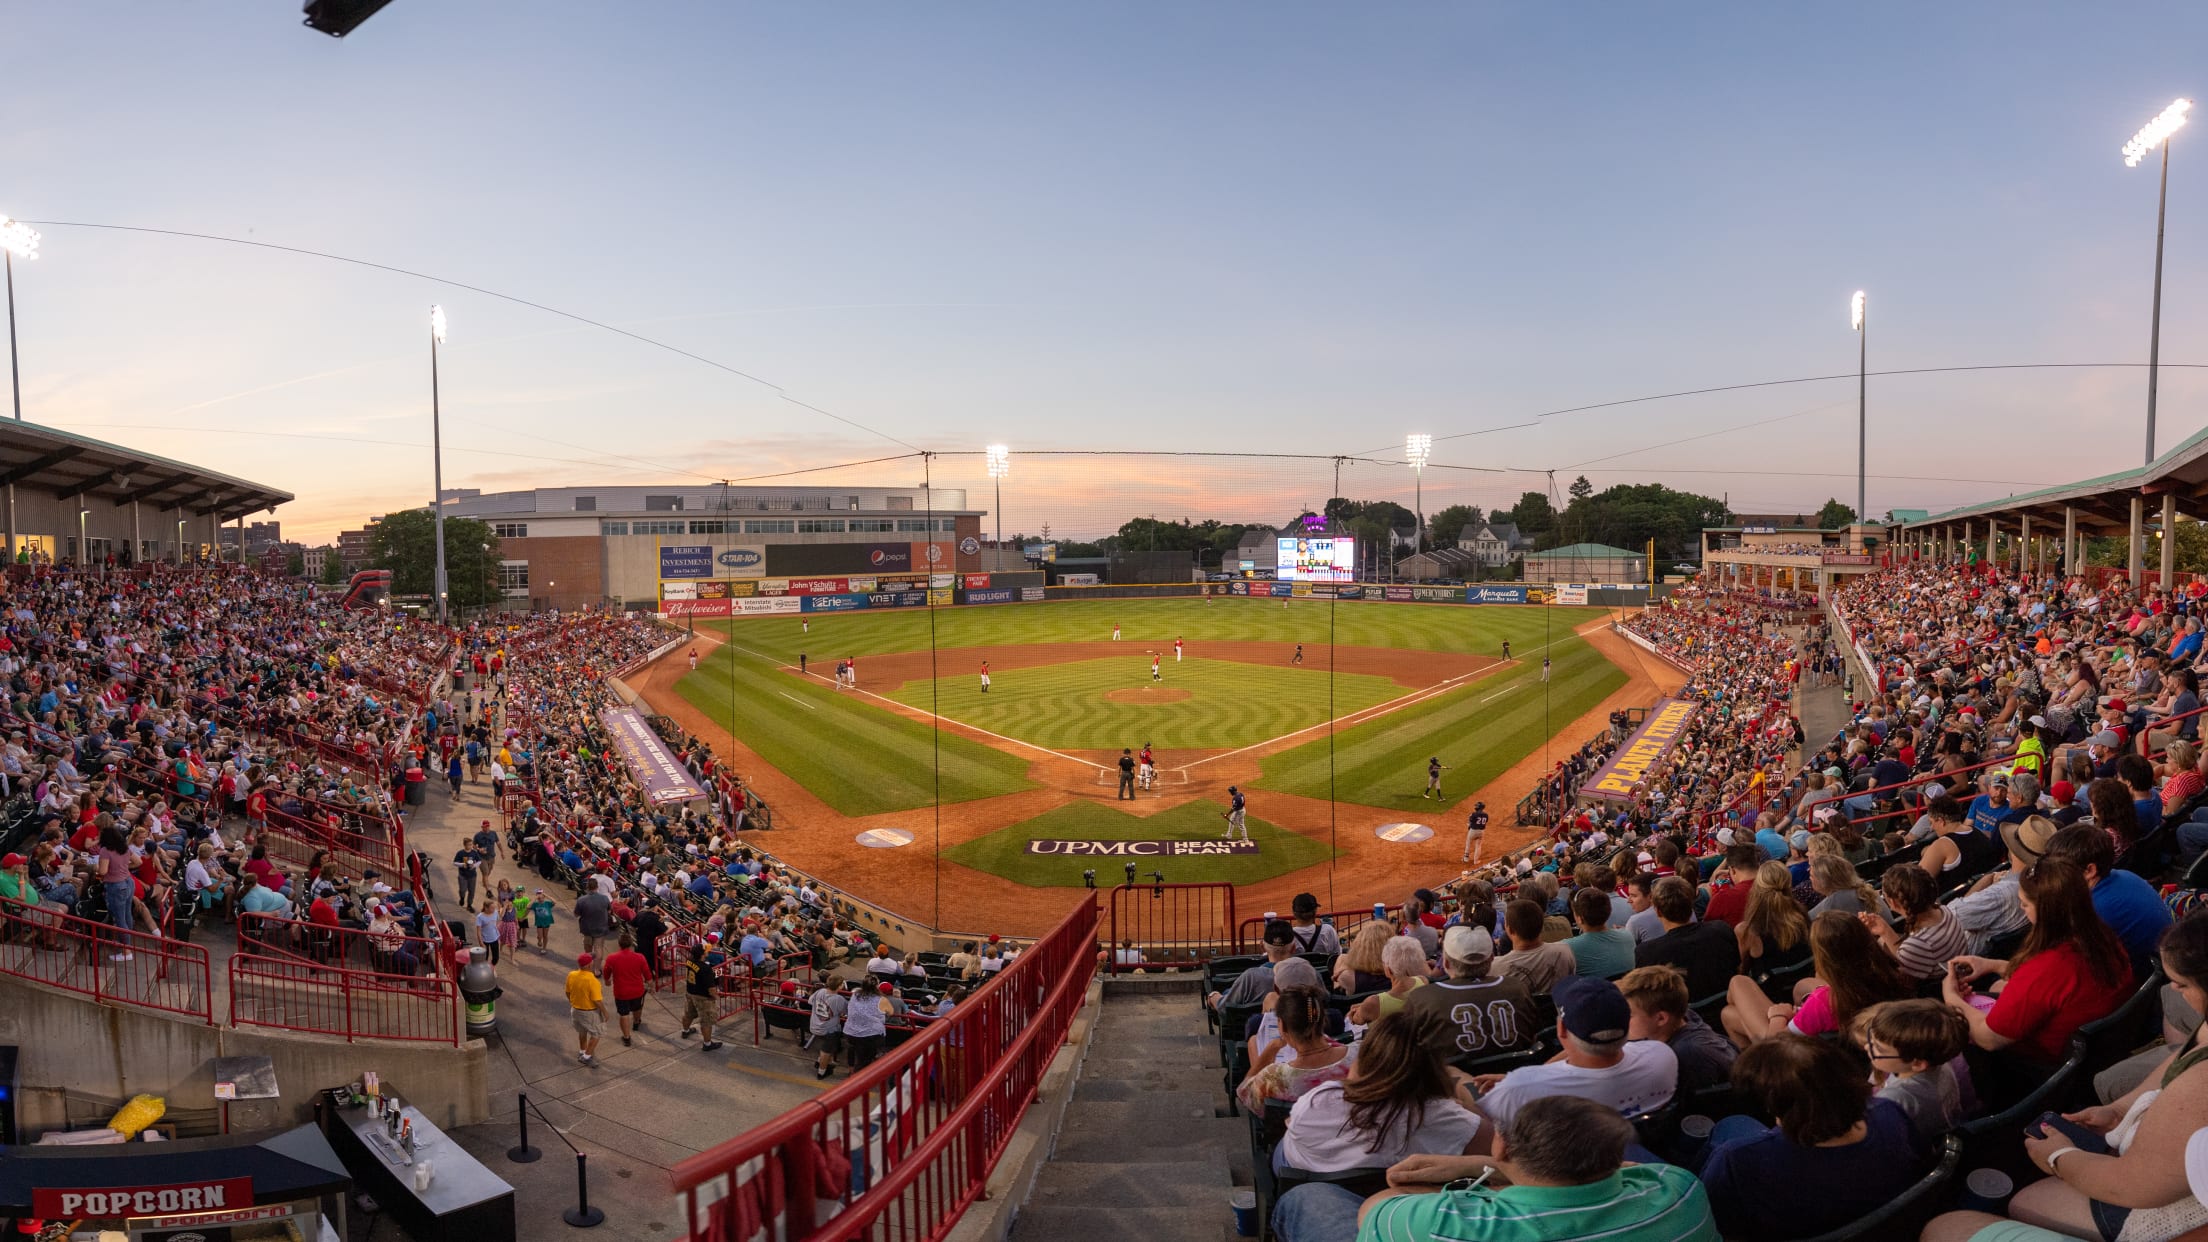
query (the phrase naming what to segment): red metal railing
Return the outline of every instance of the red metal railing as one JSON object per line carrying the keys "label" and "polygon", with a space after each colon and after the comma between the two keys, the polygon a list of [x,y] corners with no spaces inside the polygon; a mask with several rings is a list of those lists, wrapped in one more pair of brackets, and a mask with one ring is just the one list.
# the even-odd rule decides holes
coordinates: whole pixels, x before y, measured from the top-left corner
{"label": "red metal railing", "polygon": [[[1370,905],[1358,908],[1321,912],[1315,917],[1334,926],[1340,944],[1345,949],[1362,924],[1373,920],[1374,912]],[[1239,954],[1261,951],[1263,925],[1267,920],[1264,914],[1243,919],[1237,926],[1233,938],[1232,953]]]}
{"label": "red metal railing", "polygon": [[1234,884],[1223,882],[1202,883],[1159,883],[1116,886],[1109,895],[1109,943],[1111,973],[1140,968],[1118,964],[1118,954],[1125,941],[1132,940],[1149,965],[1190,965],[1234,950],[1237,931]]}
{"label": "red metal railing", "polygon": [[442,966],[437,954],[438,942],[426,938],[403,936],[387,947],[363,929],[346,926],[326,926],[272,915],[241,912],[238,916],[238,942],[241,949],[259,954],[289,957],[324,965],[333,965],[372,973],[406,975],[396,967],[406,953],[412,956],[418,972],[435,971]]}
{"label": "red metal railing", "polygon": [[[71,991],[102,1002],[213,1021],[210,958],[204,947],[166,939],[147,932],[124,932],[114,926],[67,915],[54,906],[33,906],[0,898],[0,973]],[[115,960],[125,952],[130,960]]]}
{"label": "red metal railing", "polygon": [[241,952],[229,960],[230,1020],[233,1026],[255,1026],[340,1036],[348,1040],[377,1039],[459,1045],[462,1032],[457,984],[440,970],[410,977],[341,968],[300,958],[269,956]]}
{"label": "red metal railing", "polygon": [[268,812],[268,830],[260,839],[268,845],[270,854],[281,861],[303,867],[309,863],[316,851],[328,851],[332,862],[355,879],[366,869],[373,868],[390,878],[405,875],[404,835],[387,839],[327,826],[270,808]]}
{"label": "red metal railing", "polygon": [[763,1229],[780,1242],[859,1238],[940,1239],[948,1234],[968,1205],[977,1200],[1078,1012],[1094,969],[1097,907],[1084,899],[1063,921],[965,1002],[844,1084],[764,1125],[674,1167],[673,1178],[687,1236],[697,1242],[746,1242]]}

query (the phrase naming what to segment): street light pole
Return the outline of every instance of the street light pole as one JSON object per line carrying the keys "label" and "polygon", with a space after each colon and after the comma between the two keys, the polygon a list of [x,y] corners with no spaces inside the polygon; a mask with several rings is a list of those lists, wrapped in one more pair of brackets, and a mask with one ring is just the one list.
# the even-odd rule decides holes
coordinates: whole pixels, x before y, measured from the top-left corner
{"label": "street light pole", "polygon": [[441,414],[438,371],[439,347],[445,341],[447,321],[441,306],[432,306],[430,314],[433,416],[433,508],[436,546],[434,590],[436,596],[437,614],[440,624],[447,624],[447,573],[441,476]]}
{"label": "street light pole", "polygon": [[1414,531],[1414,558],[1423,552],[1423,524],[1422,479],[1423,469],[1430,457],[1433,440],[1431,434],[1413,433],[1406,437],[1406,457],[1414,471],[1414,487],[1417,525]]}
{"label": "street light pole", "polygon": [[2182,98],[2175,101],[2138,131],[2123,149],[2126,167],[2134,167],[2159,144],[2162,153],[2150,335],[2150,357],[2147,402],[2145,461],[2150,464],[2155,458],[2160,318],[2170,136],[2186,122],[2193,102]]}
{"label": "street light pole", "polygon": [[0,215],[0,256],[4,256],[6,281],[13,406],[14,417],[20,422],[22,415],[12,274],[13,259],[19,255],[28,261],[37,259],[41,235],[27,225]]}
{"label": "street light pole", "polygon": [[1859,337],[1859,453],[1857,522],[1867,522],[1867,414],[1866,391],[1867,337],[1866,296],[1864,291],[1858,290],[1851,299],[1851,316],[1853,329]]}
{"label": "street light pole", "polygon": [[1009,447],[1000,443],[986,446],[985,451],[988,473],[995,485],[995,547],[990,566],[993,572],[1001,563],[1002,534],[1001,480],[1009,473]]}

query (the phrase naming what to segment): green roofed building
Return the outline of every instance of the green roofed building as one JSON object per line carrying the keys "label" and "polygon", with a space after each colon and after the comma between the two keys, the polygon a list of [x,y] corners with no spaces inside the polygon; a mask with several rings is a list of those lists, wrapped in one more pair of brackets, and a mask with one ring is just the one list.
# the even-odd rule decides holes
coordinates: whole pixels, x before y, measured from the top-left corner
{"label": "green roofed building", "polygon": [[1606,583],[1643,583],[1648,581],[1648,563],[1642,553],[1594,543],[1578,543],[1547,550],[1527,553],[1524,558],[1524,580],[1528,582],[1601,584]]}

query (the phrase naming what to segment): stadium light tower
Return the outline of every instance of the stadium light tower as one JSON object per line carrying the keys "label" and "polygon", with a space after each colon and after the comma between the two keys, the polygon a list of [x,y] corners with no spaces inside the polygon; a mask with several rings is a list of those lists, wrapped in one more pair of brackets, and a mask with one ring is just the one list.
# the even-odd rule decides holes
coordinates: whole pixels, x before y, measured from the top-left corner
{"label": "stadium light tower", "polygon": [[441,416],[438,373],[439,348],[446,339],[447,320],[441,306],[433,305],[429,315],[433,422],[433,507],[436,549],[434,592],[436,596],[437,616],[441,625],[447,622],[448,588],[441,476]]}
{"label": "stadium light tower", "polygon": [[1867,521],[1866,495],[1867,458],[1866,377],[1867,350],[1866,297],[1865,291],[1857,290],[1851,298],[1851,326],[1859,337],[1859,456],[1857,522]]}
{"label": "stadium light tower", "polygon": [[2169,138],[2185,124],[2193,102],[2180,97],[2139,130],[2122,148],[2126,167],[2135,167],[2159,145],[2162,153],[2150,338],[2149,382],[2147,408],[2145,460],[2151,464],[2155,455],[2155,426],[2158,379],[2160,311],[2169,157]]}
{"label": "stadium light tower", "polygon": [[1414,471],[1417,525],[1414,531],[1414,557],[1422,551],[1423,532],[1422,473],[1431,456],[1433,436],[1423,433],[1412,433],[1406,436],[1406,458]]}
{"label": "stadium light tower", "polygon": [[31,261],[37,258],[41,234],[19,221],[0,215],[0,254],[4,254],[6,281],[14,416],[18,421],[22,419],[12,274],[13,259],[19,256]]}
{"label": "stadium light tower", "polygon": [[1003,444],[992,444],[985,447],[987,470],[995,485],[995,549],[992,556],[991,566],[992,572],[1001,564],[1002,534],[1001,481],[1009,472],[1009,448]]}

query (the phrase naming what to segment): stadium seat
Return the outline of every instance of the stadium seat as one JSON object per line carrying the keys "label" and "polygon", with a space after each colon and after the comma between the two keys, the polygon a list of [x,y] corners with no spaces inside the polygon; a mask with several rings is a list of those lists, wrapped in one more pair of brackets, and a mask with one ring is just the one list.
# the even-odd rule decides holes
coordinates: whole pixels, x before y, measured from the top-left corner
{"label": "stadium seat", "polygon": [[1991,1058],[1970,1057],[1973,1084],[1983,1105],[1989,1098],[1989,1091],[2000,1079],[2036,1078],[2036,1086],[1999,1111],[1967,1121],[1956,1129],[1969,1168],[1995,1167],[2021,1182],[2035,1179],[2038,1174],[2024,1157],[2022,1127],[2075,1092],[2082,1078],[2089,1088],[2090,1080],[2084,1073],[2085,1041],[2075,1039],[2065,1060],[2050,1069],[2017,1067],[2023,1072],[2007,1074],[1981,1072],[1981,1066],[1991,1063]]}
{"label": "stadium seat", "polygon": [[1937,1161],[1917,1182],[1900,1196],[1859,1220],[1808,1239],[1802,1242],[1869,1242],[1891,1238],[1914,1238],[1940,1206],[1939,1193],[1954,1177],[1963,1160],[1964,1142],[1959,1134],[1950,1134],[1943,1139]]}
{"label": "stadium seat", "polygon": [[784,1030],[794,1032],[800,1040],[810,1031],[810,1010],[775,1004],[765,1004],[758,1007],[762,1022],[762,1038],[771,1038],[774,1030]]}
{"label": "stadium seat", "polygon": [[[2168,980],[2158,971],[2149,976],[2115,1012],[2079,1027],[2075,1037],[2084,1045],[2085,1059],[2080,1079],[2088,1091],[2093,1076],[2121,1061],[2158,1037],[2161,1025],[2161,989]],[[2077,1100],[2076,1105],[2081,1107],[2091,1100]]]}
{"label": "stadium seat", "polygon": [[1230,1048],[1242,1044],[1247,1038],[1245,1032],[1250,1021],[1263,1012],[1262,1002],[1244,1006],[1222,1006],[1215,1016],[1219,1037],[1219,1062],[1223,1068],[1230,1063]]}

